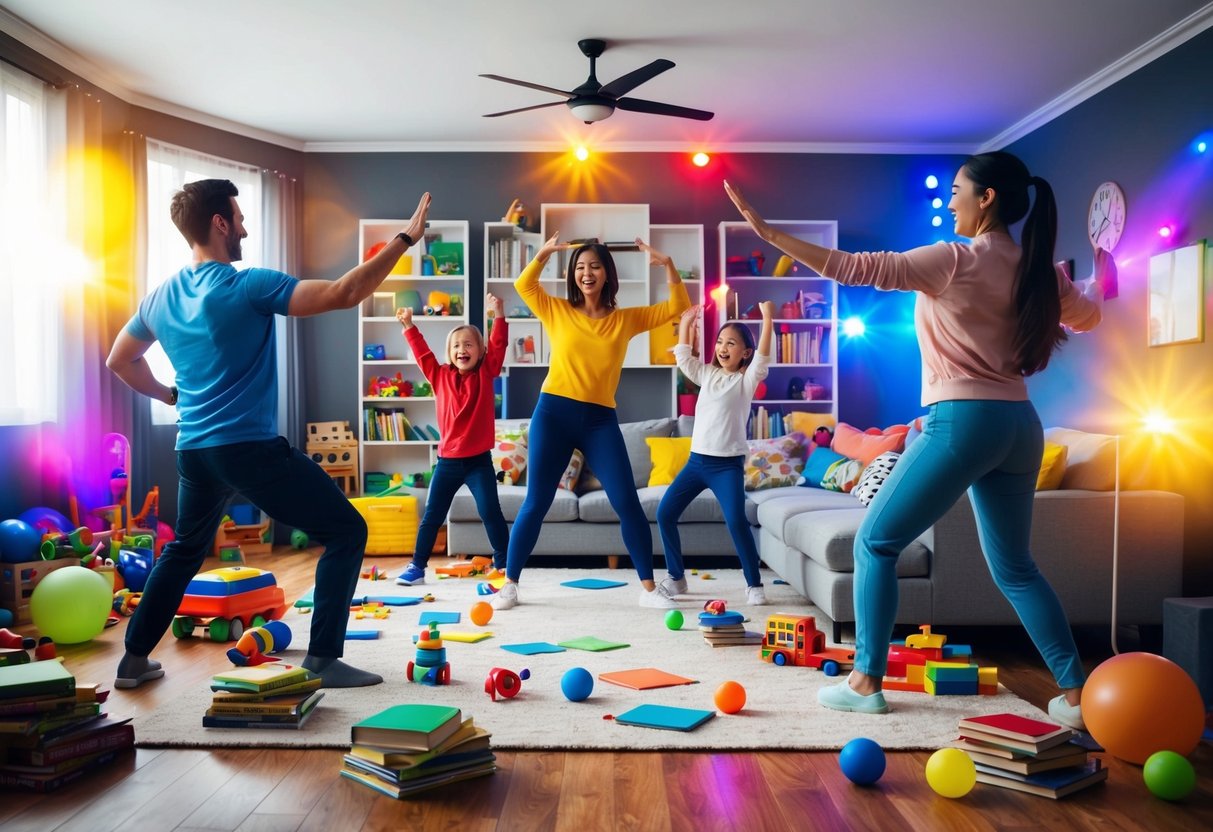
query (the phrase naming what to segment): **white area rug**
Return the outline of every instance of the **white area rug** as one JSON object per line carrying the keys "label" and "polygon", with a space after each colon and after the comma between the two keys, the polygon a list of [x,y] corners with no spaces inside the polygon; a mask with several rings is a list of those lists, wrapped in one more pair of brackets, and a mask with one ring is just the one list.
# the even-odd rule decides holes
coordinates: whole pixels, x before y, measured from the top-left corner
{"label": "white area rug", "polygon": [[[478,600],[476,578],[435,581],[419,588],[399,587],[391,581],[361,581],[359,595],[435,595],[436,602],[395,608],[387,621],[351,620],[351,629],[381,629],[378,641],[347,641],[347,662],[383,674],[386,683],[369,688],[329,690],[303,730],[207,729],[200,724],[212,693],[204,686],[155,711],[138,715],[134,723],[138,746],[229,746],[348,747],[351,724],[397,702],[424,702],[456,705],[493,733],[492,745],[504,749],[837,749],[855,737],[868,736],[887,749],[936,749],[954,739],[959,718],[977,714],[1007,711],[1040,718],[1042,712],[1003,688],[997,696],[941,696],[891,691],[886,694],[893,712],[881,716],[838,713],[816,705],[817,688],[839,681],[810,668],[778,667],[760,660],[757,647],[709,647],[696,625],[705,600],[720,598],[750,618],[746,630],[760,632],[770,612],[814,613],[814,608],[770,572],[763,571],[770,607],[745,607],[741,570],[712,571],[712,581],[688,574],[690,593],[681,603],[686,622],[678,632],[664,626],[664,611],[638,608],[639,583],[631,570],[530,569],[523,573],[519,607],[495,614],[484,629],[471,624],[468,611]],[[494,637],[475,643],[444,642],[451,667],[451,685],[434,687],[406,682],[405,668],[416,652],[411,638],[420,631],[420,612],[459,611],[462,621],[443,630],[491,631]],[[737,715],[720,714],[688,733],[621,725],[604,718],[646,703],[712,710],[716,688],[727,679],[739,682],[747,690],[747,706]],[[639,691],[597,681],[598,673],[652,667],[699,680],[698,684]],[[631,646],[599,653],[571,649],[560,653],[524,656],[500,649],[502,644],[567,641],[587,635]],[[484,691],[485,677],[494,666],[532,673],[515,698],[492,701]],[[564,671],[580,665],[596,677],[592,696],[577,704],[564,698],[560,684]],[[295,635],[284,659],[298,663],[305,655],[310,618],[293,610],[286,617]],[[572,589],[559,584],[586,576],[627,581],[626,587],[598,590]]]}

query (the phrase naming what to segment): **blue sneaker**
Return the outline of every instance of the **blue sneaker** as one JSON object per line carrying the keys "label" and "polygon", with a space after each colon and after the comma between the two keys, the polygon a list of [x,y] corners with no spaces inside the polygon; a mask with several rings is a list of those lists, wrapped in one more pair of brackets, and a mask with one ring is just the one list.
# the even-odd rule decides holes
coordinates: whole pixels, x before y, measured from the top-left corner
{"label": "blue sneaker", "polygon": [[855,692],[845,680],[840,683],[819,689],[817,698],[819,705],[834,710],[873,714],[885,714],[890,710],[881,691],[870,695],[863,695]]}
{"label": "blue sneaker", "polygon": [[413,586],[425,584],[425,570],[417,566],[413,563],[410,563],[402,574],[395,579],[395,583],[399,585],[409,586]]}

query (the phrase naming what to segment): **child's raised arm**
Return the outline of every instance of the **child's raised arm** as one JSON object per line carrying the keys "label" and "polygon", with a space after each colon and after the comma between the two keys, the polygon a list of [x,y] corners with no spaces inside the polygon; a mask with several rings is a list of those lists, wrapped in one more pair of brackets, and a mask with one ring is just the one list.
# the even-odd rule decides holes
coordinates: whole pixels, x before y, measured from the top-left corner
{"label": "child's raised arm", "polygon": [[769,357],[773,328],[773,319],[775,306],[772,301],[767,300],[759,303],[759,308],[762,315],[762,324],[757,348],[757,352],[765,357]]}
{"label": "child's raised arm", "polygon": [[694,332],[697,319],[703,307],[700,305],[695,305],[690,307],[682,313],[679,326],[679,343],[694,347]]}
{"label": "child's raised arm", "polygon": [[490,375],[495,376],[499,374],[505,359],[505,355],[508,338],[508,326],[504,313],[503,299],[490,293],[486,293],[485,302],[486,308],[492,312],[491,327],[487,341],[487,347],[484,365]]}
{"label": "child's raised arm", "polygon": [[402,325],[402,333],[412,352],[414,359],[418,364],[427,380],[433,383],[438,371],[438,362],[420,330],[412,321],[413,313],[412,308],[398,308],[396,314],[397,319]]}

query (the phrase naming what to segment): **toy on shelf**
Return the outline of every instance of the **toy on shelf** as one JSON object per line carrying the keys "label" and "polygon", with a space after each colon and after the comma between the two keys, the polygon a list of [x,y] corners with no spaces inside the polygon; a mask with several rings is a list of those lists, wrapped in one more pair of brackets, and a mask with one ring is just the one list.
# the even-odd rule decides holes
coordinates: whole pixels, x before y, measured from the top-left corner
{"label": "toy on shelf", "polygon": [[417,645],[416,658],[408,663],[406,670],[406,679],[411,682],[430,685],[448,685],[450,681],[450,664],[446,660],[446,651],[442,644],[441,636],[436,623],[432,622],[414,640]]}
{"label": "toy on shelf", "polygon": [[520,199],[515,198],[511,203],[501,221],[521,228],[525,228],[527,224],[528,218],[525,205]]}
{"label": "toy on shelf", "polygon": [[[243,556],[269,554],[273,545],[269,542],[270,528],[270,520],[267,518],[255,523],[237,524],[230,516],[224,518],[217,531],[213,546],[213,552],[216,557],[230,562],[243,563]],[[223,549],[237,549],[237,556],[223,556]]]}
{"label": "toy on shelf", "polygon": [[826,648],[825,634],[816,628],[815,617],[778,613],[769,616],[766,623],[760,653],[761,659],[779,666],[789,665],[818,668],[828,676],[836,676],[844,666],[853,666],[855,651],[841,648]]}
{"label": "toy on shelf", "polygon": [[888,653],[888,664],[882,686],[886,689],[928,693],[932,695],[997,695],[997,667],[980,667],[971,662],[971,649],[966,645],[948,645],[946,635],[931,632],[931,625],[920,625],[920,633],[908,636],[903,643],[891,643]]}
{"label": "toy on shelf", "polygon": [[358,494],[358,442],[350,430],[348,421],[307,423],[307,434],[306,453],[332,478],[336,481],[346,495]]}
{"label": "toy on shelf", "polygon": [[173,635],[178,638],[191,637],[196,626],[202,626],[212,641],[238,641],[248,626],[257,627],[264,626],[268,621],[282,618],[287,609],[284,593],[271,572],[245,566],[231,566],[214,569],[198,574],[190,581],[172,624]]}
{"label": "toy on shelf", "polygon": [[521,682],[530,678],[529,669],[524,669],[518,673],[508,669],[494,666],[489,672],[485,684],[485,692],[496,702],[498,695],[505,699],[512,698],[521,690]]}

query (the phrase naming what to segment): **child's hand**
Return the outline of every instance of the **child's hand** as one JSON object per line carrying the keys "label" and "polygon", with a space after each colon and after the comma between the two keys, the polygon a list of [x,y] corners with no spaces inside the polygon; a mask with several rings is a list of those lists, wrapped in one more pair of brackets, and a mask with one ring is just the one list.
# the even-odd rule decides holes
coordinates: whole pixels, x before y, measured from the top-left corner
{"label": "child's hand", "polygon": [[672,257],[656,250],[642,240],[641,238],[637,237],[634,242],[641,250],[649,254],[650,261],[650,265],[659,266],[669,266],[673,264]]}
{"label": "child's hand", "polygon": [[767,300],[768,301],[763,301],[758,304],[759,308],[764,320],[771,320],[774,318],[775,308],[774,302]]}
{"label": "child's hand", "polygon": [[413,312],[411,308],[400,308],[396,310],[396,317],[403,327],[406,330],[414,326],[412,319],[413,315]]}
{"label": "child's hand", "polygon": [[702,311],[703,307],[702,305],[693,305],[682,313],[680,322],[689,326],[693,325]]}
{"label": "child's hand", "polygon": [[500,319],[504,317],[503,310],[503,299],[490,293],[486,293],[485,303],[487,308],[493,313],[492,317]]}

